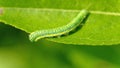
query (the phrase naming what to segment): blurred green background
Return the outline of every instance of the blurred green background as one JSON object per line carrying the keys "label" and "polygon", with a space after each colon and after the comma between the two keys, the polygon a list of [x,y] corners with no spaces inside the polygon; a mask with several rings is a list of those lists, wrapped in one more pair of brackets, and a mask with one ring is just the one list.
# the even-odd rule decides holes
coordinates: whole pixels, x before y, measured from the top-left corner
{"label": "blurred green background", "polygon": [[28,34],[20,30],[15,28],[8,25],[6,25],[2,23],[0,23],[0,68],[120,68],[120,46],[116,45],[112,46],[96,46],[78,45],[69,45],[51,42],[43,39],[38,42],[34,43],[30,42],[28,38]]}

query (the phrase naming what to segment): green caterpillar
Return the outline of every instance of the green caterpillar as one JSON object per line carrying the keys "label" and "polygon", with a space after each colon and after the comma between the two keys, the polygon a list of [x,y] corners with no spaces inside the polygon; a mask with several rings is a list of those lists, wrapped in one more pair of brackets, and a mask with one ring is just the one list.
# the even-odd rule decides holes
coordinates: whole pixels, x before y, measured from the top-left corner
{"label": "green caterpillar", "polygon": [[30,41],[33,41],[31,42],[36,41],[43,38],[49,37],[60,36],[64,34],[68,33],[74,29],[78,26],[79,26],[82,21],[86,18],[89,12],[85,10],[82,10],[70,23],[64,26],[52,29],[44,30],[39,30],[31,33],[29,36]]}

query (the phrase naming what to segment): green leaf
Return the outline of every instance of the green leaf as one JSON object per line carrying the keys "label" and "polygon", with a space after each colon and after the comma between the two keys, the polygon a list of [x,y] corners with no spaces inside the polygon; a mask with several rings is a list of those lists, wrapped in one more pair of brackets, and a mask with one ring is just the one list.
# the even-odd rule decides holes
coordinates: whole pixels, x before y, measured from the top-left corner
{"label": "green leaf", "polygon": [[119,33],[120,25],[120,19],[119,21],[120,14],[119,6],[120,2],[116,0],[113,1],[113,0],[108,1],[104,0],[97,1],[95,0],[83,0],[85,1],[79,0],[29,0],[19,1],[13,0],[9,1],[5,0],[0,0],[0,5],[2,8],[3,13],[0,14],[0,20],[5,23],[11,25],[15,27],[23,30],[29,33],[30,33],[37,30],[50,29],[62,26],[68,24],[77,14],[81,9],[88,9],[90,12],[90,14],[88,18],[82,28],[73,34],[71,34],[71,35],[59,38],[54,38],[48,39],[48,40],[61,43],[70,44],[77,44],[82,45],[80,44],[91,45],[106,45],[119,44],[120,42],[120,31]]}

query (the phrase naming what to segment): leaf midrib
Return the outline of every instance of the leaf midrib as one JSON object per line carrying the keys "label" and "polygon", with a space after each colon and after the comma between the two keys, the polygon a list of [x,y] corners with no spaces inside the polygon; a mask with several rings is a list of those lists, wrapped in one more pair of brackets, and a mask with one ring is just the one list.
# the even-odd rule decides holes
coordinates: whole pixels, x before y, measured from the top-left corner
{"label": "leaf midrib", "polygon": [[[12,7],[3,7],[6,8],[10,8],[23,9],[31,9],[40,10],[51,11],[55,11],[68,12],[80,12],[82,10],[78,10],[66,9],[58,9],[46,8],[24,8]],[[89,10],[90,13],[95,14],[110,15],[116,16],[120,16],[120,13],[118,12],[109,12],[101,11],[97,11]]]}

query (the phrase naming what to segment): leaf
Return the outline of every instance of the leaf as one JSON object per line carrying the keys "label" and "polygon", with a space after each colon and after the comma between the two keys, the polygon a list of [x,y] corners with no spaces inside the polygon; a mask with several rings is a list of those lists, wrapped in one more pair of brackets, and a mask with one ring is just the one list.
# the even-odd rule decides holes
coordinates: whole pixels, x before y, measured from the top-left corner
{"label": "leaf", "polygon": [[61,43],[70,44],[77,44],[82,45],[80,44],[91,45],[105,45],[120,44],[120,31],[119,33],[120,25],[120,19],[119,21],[120,13],[119,7],[120,2],[119,2],[115,0],[106,1],[102,0],[98,1],[94,0],[84,0],[84,2],[81,1],[83,0],[54,0],[31,0],[17,1],[17,2],[14,0],[9,1],[5,0],[0,0],[0,6],[2,6],[3,14],[0,15],[1,22],[11,25],[15,27],[23,30],[29,33],[30,33],[37,30],[50,29],[62,26],[68,24],[77,14],[81,9],[88,9],[90,12],[90,14],[83,27],[78,31],[71,35],[59,38],[54,38],[48,39],[48,40]]}

